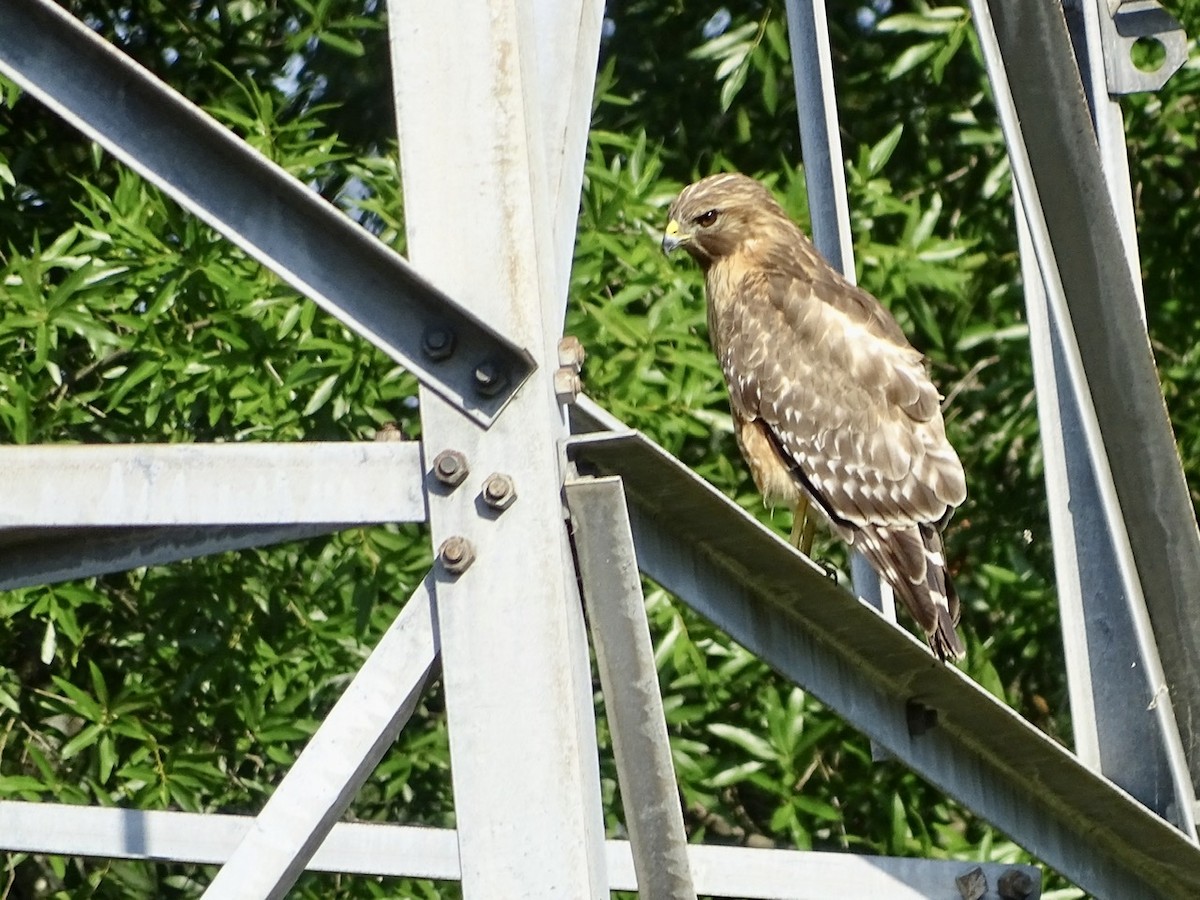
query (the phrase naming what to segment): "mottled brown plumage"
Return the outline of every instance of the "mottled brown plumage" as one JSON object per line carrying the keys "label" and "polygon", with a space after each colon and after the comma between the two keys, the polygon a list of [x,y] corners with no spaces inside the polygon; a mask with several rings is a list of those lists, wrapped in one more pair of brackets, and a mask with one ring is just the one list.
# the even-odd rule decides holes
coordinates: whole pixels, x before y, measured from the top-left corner
{"label": "mottled brown plumage", "polygon": [[966,495],[962,464],[946,438],[938,393],[927,373],[925,363],[886,309],[830,266],[762,185],[742,175],[721,173],[687,186],[671,207],[663,249],[682,247],[699,262],[705,274],[710,339],[728,385],[736,436],[757,485],[768,501],[803,507],[806,500],[821,511],[834,533],[863,553],[918,622],[939,658],[960,658],[965,650],[955,630],[960,605],[945,569],[941,529]]}

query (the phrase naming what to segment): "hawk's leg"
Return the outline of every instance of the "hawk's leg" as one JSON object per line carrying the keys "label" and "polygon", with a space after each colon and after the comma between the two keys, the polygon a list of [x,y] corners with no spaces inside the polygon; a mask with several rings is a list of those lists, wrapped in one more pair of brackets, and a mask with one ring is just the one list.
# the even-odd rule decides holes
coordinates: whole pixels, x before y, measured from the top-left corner
{"label": "hawk's leg", "polygon": [[790,543],[806,556],[810,555],[816,527],[816,517],[810,514],[810,502],[806,495],[801,494],[794,510],[794,519],[791,534],[789,539]]}

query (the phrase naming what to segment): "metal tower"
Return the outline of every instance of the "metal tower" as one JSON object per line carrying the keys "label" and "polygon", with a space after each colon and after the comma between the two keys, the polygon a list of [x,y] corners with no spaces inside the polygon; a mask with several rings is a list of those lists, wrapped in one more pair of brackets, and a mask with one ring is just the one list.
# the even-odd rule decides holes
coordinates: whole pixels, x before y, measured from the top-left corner
{"label": "metal tower", "polygon": [[[1138,310],[1137,268],[1120,122],[1108,95],[1147,85],[1131,73],[1127,44],[1154,35],[1168,48],[1168,67],[1182,63],[1182,34],[1154,1],[1079,0],[1066,10],[1039,0],[971,1],[1006,135],[1027,239],[1027,283],[1080,757],[1064,750],[877,612],[830,583],[823,572],[656,446],[577,393],[578,350],[561,337],[603,7],[600,0],[477,0],[449,4],[394,0],[388,9],[411,263],[391,252],[48,0],[0,0],[0,70],[334,316],[415,373],[421,382],[422,443],[0,448],[7,493],[0,515],[0,588],[60,580],[320,534],[362,522],[429,521],[437,561],[261,812],[253,817],[0,802],[0,847],[12,850],[221,864],[207,894],[215,898],[282,898],[304,869],[459,879],[468,898],[599,898],[618,888],[651,897],[1038,897],[1037,869],[686,845],[641,597],[640,568],[907,764],[1089,891],[1110,898],[1200,896],[1193,783],[1200,775],[1200,543]],[[338,823],[350,800],[408,719],[427,681],[439,672],[446,691],[458,830]],[[787,2],[816,243],[852,273],[828,40],[821,0]],[[583,585],[630,823],[630,842],[604,840],[585,619],[576,577]],[[69,501],[99,492],[112,499],[99,511]],[[461,265],[463,238],[470,237],[472,266]],[[319,474],[337,468],[336,490]]]}

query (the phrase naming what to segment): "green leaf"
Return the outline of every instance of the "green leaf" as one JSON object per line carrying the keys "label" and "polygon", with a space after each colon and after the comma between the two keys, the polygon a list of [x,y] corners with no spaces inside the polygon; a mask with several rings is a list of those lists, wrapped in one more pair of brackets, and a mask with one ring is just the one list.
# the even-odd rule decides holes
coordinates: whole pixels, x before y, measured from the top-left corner
{"label": "green leaf", "polygon": [[319,41],[352,57],[360,57],[364,55],[365,49],[361,41],[355,38],[349,38],[331,31],[324,31],[317,36]]}
{"label": "green leaf", "polygon": [[302,411],[302,415],[309,416],[321,409],[328,401],[331,396],[340,376],[336,373],[325,378],[319,385]]}
{"label": "green leaf", "polygon": [[740,783],[749,779],[763,769],[764,763],[757,761],[750,761],[723,769],[708,780],[713,788],[721,788]]}
{"label": "green leaf", "polygon": [[39,658],[43,665],[50,665],[54,660],[57,644],[57,635],[55,626],[53,621],[48,621],[45,627],[40,648]]}
{"label": "green leaf", "polygon": [[878,174],[884,167],[890,159],[898,144],[903,133],[903,124],[897,124],[887,135],[870,149],[867,160],[867,173],[871,176]]}
{"label": "green leaf", "polygon": [[759,759],[767,761],[774,761],[778,758],[778,754],[771,744],[755,733],[747,729],[722,723],[713,723],[708,726],[709,732],[738,746]]}
{"label": "green leaf", "polygon": [[954,30],[960,21],[967,14],[961,7],[943,7],[920,14],[900,14],[883,18],[876,24],[875,29],[880,32],[892,33],[946,34]]}
{"label": "green leaf", "polygon": [[20,794],[37,796],[48,790],[48,786],[34,777],[21,775],[0,775],[0,797],[9,797]]}
{"label": "green leaf", "polygon": [[99,724],[93,724],[86,727],[64,745],[60,755],[65,760],[73,757],[83,750],[93,746],[104,732],[104,726]]}
{"label": "green leaf", "polygon": [[898,56],[893,64],[887,71],[885,78],[889,81],[894,81],[932,57],[939,50],[939,45],[932,41],[913,45],[907,48]]}

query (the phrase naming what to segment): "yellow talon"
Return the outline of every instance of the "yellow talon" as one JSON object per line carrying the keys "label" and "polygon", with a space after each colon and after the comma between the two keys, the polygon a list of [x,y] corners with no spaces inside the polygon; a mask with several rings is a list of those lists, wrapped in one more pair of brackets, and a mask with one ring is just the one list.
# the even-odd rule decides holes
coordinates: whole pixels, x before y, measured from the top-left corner
{"label": "yellow talon", "polygon": [[794,519],[789,542],[806,556],[810,555],[816,527],[816,518],[810,515],[810,501],[802,494],[794,510]]}

